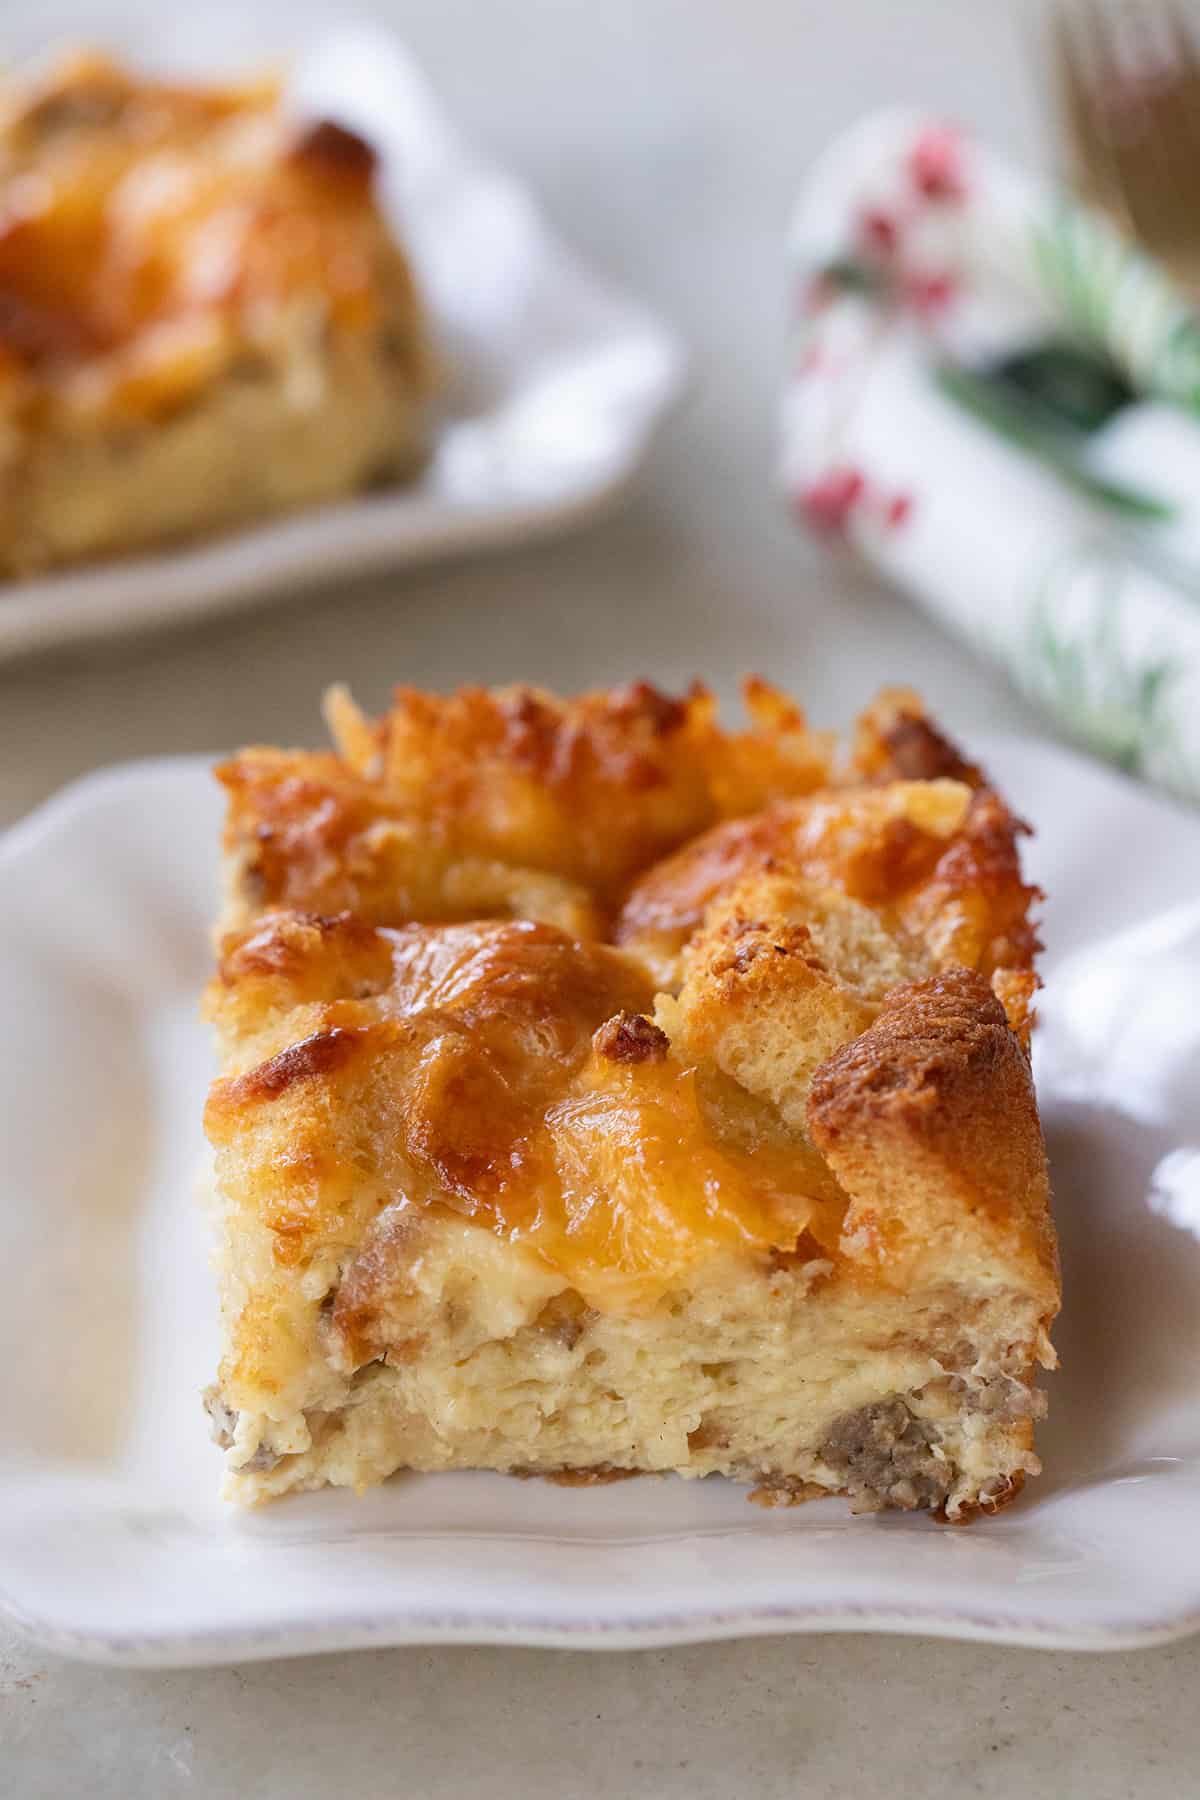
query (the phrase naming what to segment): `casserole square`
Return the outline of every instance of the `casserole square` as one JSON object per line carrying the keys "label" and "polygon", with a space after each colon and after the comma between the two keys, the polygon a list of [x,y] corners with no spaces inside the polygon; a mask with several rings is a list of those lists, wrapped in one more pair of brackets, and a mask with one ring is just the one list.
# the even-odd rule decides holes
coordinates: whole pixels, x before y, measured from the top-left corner
{"label": "casserole square", "polygon": [[332,692],[333,753],[247,750],[224,765],[228,887],[208,1011],[217,1028],[222,1070],[209,1099],[226,1354],[208,1402],[232,1500],[251,1503],[327,1483],[363,1488],[401,1469],[491,1468],[587,1483],[645,1472],[732,1476],[768,1505],[844,1493],[856,1509],[924,1508],[955,1522],[999,1509],[1039,1467],[1032,1439],[1060,1289],[1046,1165],[1028,1058],[1036,940],[1018,858],[1019,820],[906,691],[885,692],[864,715],[846,758],[777,690],[747,682],[750,730],[727,731],[703,687],[675,700],[642,683],[562,701],[537,688],[467,689],[445,699],[404,689],[378,722]]}

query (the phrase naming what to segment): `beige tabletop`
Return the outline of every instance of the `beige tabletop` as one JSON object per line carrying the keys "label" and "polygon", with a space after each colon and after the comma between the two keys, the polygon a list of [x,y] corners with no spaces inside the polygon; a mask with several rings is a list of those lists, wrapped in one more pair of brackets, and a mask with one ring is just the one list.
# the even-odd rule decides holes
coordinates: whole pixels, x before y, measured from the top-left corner
{"label": "beige tabletop", "polygon": [[[695,354],[691,393],[662,436],[634,495],[608,518],[551,544],[327,591],[237,619],[7,668],[0,676],[0,823],[15,819],[77,773],[130,757],[256,741],[314,741],[320,689],[337,676],[375,705],[396,679],[436,685],[526,677],[571,687],[645,674],[669,684],[700,672],[731,695],[738,671],[756,668],[797,689],[819,722],[840,722],[881,681],[914,682],[959,731],[1042,729],[1006,686],[894,597],[799,540],[770,491],[773,413],[782,349],[782,235],[799,171],[834,129],[874,103],[899,97],[948,106],[1020,155],[1046,155],[1030,38],[1035,0],[429,0],[387,4],[461,120],[536,187],[563,233],[677,321]],[[1036,1796],[1178,1800],[1200,1790],[1200,1639],[1154,1652],[1086,1657],[865,1637],[788,1638],[624,1655],[474,1649],[376,1652],[194,1673],[132,1674],[65,1664],[0,1632],[0,1791],[18,1796],[328,1795],[569,1796]]]}

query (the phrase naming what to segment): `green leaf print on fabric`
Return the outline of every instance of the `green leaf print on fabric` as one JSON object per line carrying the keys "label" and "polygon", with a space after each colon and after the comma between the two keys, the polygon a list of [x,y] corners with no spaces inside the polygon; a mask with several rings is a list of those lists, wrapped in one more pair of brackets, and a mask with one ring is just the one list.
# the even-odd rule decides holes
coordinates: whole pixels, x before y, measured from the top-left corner
{"label": "green leaf print on fabric", "polygon": [[[1183,773],[1184,749],[1166,705],[1171,686],[1184,670],[1182,660],[1162,651],[1133,650],[1122,631],[1124,569],[1102,546],[1074,553],[1049,571],[1029,612],[1024,643],[1018,645],[1014,659],[1016,677],[1028,697],[1052,710],[1066,730],[1089,748],[1131,772],[1142,773],[1147,765],[1173,764]],[[1069,591],[1073,584],[1090,580],[1098,587],[1086,608],[1070,608]]]}
{"label": "green leaf print on fabric", "polygon": [[999,372],[981,372],[947,364],[935,366],[932,377],[940,391],[964,411],[1054,471],[1068,485],[1111,512],[1144,522],[1166,522],[1174,516],[1173,506],[1151,494],[1100,477],[1088,467],[1084,457],[1086,434],[1070,427],[1040,399],[1027,392]]}
{"label": "green leaf print on fabric", "polygon": [[1134,390],[1104,354],[1060,339],[1052,339],[1007,356],[987,372],[1051,414],[1060,427],[1089,435],[1107,425],[1122,409],[1138,401]]}
{"label": "green leaf print on fabric", "polygon": [[818,273],[819,278],[841,292],[858,293],[874,297],[886,293],[887,284],[882,274],[858,258],[839,258],[824,264]]}
{"label": "green leaf print on fabric", "polygon": [[1083,341],[1103,348],[1136,390],[1156,396],[1194,412],[1200,412],[1200,314],[1158,263],[1131,243],[1104,216],[1061,195],[1046,203],[1031,228],[1033,264],[1045,297]]}

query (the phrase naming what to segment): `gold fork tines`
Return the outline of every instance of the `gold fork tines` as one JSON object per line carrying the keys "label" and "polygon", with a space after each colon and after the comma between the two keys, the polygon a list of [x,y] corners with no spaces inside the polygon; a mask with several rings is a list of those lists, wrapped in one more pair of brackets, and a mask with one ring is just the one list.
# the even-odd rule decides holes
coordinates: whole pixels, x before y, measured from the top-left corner
{"label": "gold fork tines", "polygon": [[1200,285],[1200,59],[1192,29],[1176,0],[1059,0],[1054,12],[1052,46],[1059,98],[1076,181],[1087,197],[1110,212],[1181,279]]}

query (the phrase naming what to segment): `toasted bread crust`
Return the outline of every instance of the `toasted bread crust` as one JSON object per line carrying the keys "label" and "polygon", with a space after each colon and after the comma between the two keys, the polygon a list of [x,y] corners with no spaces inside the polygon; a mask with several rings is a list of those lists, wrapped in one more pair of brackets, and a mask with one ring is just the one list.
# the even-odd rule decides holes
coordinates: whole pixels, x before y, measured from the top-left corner
{"label": "toasted bread crust", "polygon": [[735,734],[718,726],[712,696],[698,685],[677,700],[643,682],[566,701],[531,687],[466,689],[446,698],[398,688],[392,710],[377,722],[364,718],[342,690],[333,690],[326,705],[340,755],[258,749],[242,752],[217,770],[231,798],[225,840],[233,868],[225,928],[243,927],[265,908],[283,906],[325,913],[349,910],[377,924],[512,916],[541,918],[581,937],[603,936],[612,907],[636,873],[721,817],[751,811],[776,795],[807,792],[827,778],[829,742],[806,728],[799,710],[759,682],[749,690],[755,728]]}
{"label": "toasted bread crust", "polygon": [[918,695],[908,688],[884,689],[857,722],[854,743],[854,764],[873,781],[953,779],[975,789],[989,785],[981,768],[967,759],[956,745],[930,720]]}
{"label": "toasted bread crust", "polygon": [[31,82],[12,77],[0,93],[0,412],[4,423],[0,504],[0,570],[25,570],[191,535],[415,472],[425,455],[434,368],[412,275],[374,200],[374,152],[359,137],[331,121],[290,122],[275,82],[207,88],[144,78],[88,53],[65,61]]}
{"label": "toasted bread crust", "polygon": [[[1045,1158],[1025,1045],[1035,940],[1016,852],[1018,825],[986,780],[904,701],[902,730],[878,707],[846,773],[782,698],[754,688],[755,731],[723,733],[702,690],[676,701],[640,685],[566,702],[524,688],[435,699],[401,690],[393,714],[371,722],[340,695],[332,703],[340,754],[248,751],[224,766],[233,893],[207,1008],[221,1035],[223,1070],[207,1105],[236,1264],[220,1404],[251,1419],[293,1422],[266,1435],[275,1446],[301,1443],[368,1369],[404,1370],[465,1365],[477,1344],[524,1332],[536,1366],[629,1320],[674,1356],[692,1303],[709,1319],[728,1293],[760,1292],[785,1334],[820,1303],[843,1333],[856,1316],[872,1319],[870,1351],[900,1384],[894,1393],[842,1382],[848,1351],[833,1351],[824,1434],[793,1459],[728,1437],[718,1360],[705,1376],[713,1416],[683,1432],[688,1471],[739,1470],[783,1493],[841,1482],[857,1503],[993,1508],[1035,1463],[1027,1388],[1058,1299]],[[622,1451],[620,1408],[597,1373],[595,1404],[607,1420],[591,1463],[681,1467],[661,1447]],[[440,1466],[439,1438],[408,1420],[415,1466]],[[939,1432],[962,1464],[951,1480]],[[771,1349],[786,1387],[783,1338]],[[386,1421],[385,1383],[369,1388]],[[892,777],[877,744],[905,766]]]}
{"label": "toasted bread crust", "polygon": [[[246,1192],[287,1270],[327,1255],[346,1228],[345,1183],[318,1172],[378,1161],[420,1206],[446,1196],[500,1232],[538,1220],[542,1254],[569,1257],[573,1281],[588,1291],[656,1292],[726,1235],[730,1217],[763,1254],[785,1254],[804,1231],[841,1279],[899,1285],[943,1213],[1050,1291],[1054,1282],[1044,1159],[1021,1032],[1034,943],[1011,818],[992,789],[944,775],[832,786],[827,745],[805,734],[799,711],[757,687],[758,735],[723,734],[701,689],[678,701],[640,684],[566,703],[532,690],[466,691],[445,701],[400,689],[394,712],[371,723],[340,694],[331,703],[342,755],[248,751],[219,770],[232,798],[226,842],[238,874],[232,916],[208,1006],[223,1035],[228,1073],[209,1100],[209,1133],[258,1167]],[[610,1160],[616,1144],[672,1225],[656,1260],[628,1228],[627,1168]],[[676,994],[659,993],[645,936],[670,924]],[[688,1183],[706,1168],[733,1209],[676,1211]],[[586,1195],[592,1225],[610,1214],[615,1234],[577,1235],[570,1197],[585,1176],[608,1196]],[[674,845],[724,806],[762,801],[768,806]],[[619,949],[596,942],[622,885],[628,894],[614,925]],[[930,754],[936,766],[970,767],[948,746]],[[453,922],[466,910],[499,912],[498,923]],[[542,902],[549,921],[503,921]],[[946,744],[931,726],[905,742]],[[409,1094],[400,1111],[380,1086]],[[764,1214],[752,1187],[774,1195]],[[290,911],[300,901],[340,910]]]}
{"label": "toasted bread crust", "polygon": [[976,972],[960,968],[894,990],[872,1026],[834,1051],[813,1076],[807,1110],[812,1138],[851,1197],[843,1228],[843,1244],[875,1261],[886,1279],[910,1280],[913,1264],[964,1232],[984,1234],[998,1255],[1024,1266],[1024,1282],[1043,1294],[1048,1317],[1056,1309],[1059,1278],[1055,1238],[1050,1222],[1048,1171],[1028,1058],[987,982]]}

